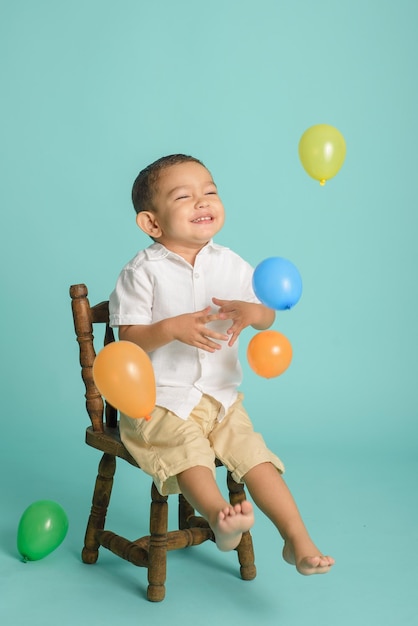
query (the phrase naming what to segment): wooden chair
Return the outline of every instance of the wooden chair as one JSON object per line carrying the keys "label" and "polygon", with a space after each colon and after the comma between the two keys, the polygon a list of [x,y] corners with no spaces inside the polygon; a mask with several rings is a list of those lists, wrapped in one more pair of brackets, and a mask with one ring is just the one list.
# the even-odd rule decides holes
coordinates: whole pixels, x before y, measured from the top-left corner
{"label": "wooden chair", "polygon": [[[134,466],[139,467],[120,440],[117,411],[103,400],[94,383],[91,369],[96,355],[93,340],[93,324],[104,324],[104,345],[115,340],[113,332],[109,325],[108,301],[104,301],[94,306],[90,306],[87,287],[83,284],[71,285],[70,292],[75,331],[79,345],[81,372],[85,387],[86,408],[92,424],[86,429],[86,443],[102,452],[85,537],[82,559],[84,563],[92,564],[97,561],[100,545],[106,548],[116,555],[138,566],[148,568],[147,599],[156,602],[163,600],[165,596],[166,564],[167,552],[200,544],[208,540],[214,541],[214,536],[206,521],[202,517],[195,515],[195,511],[183,496],[179,494],[178,509],[178,530],[168,531],[168,497],[160,495],[153,483],[151,488],[150,535],[131,541],[105,528],[105,519],[111,495],[116,465],[116,458],[120,458]],[[245,580],[252,580],[256,575],[251,535],[246,531],[237,549],[241,577]],[[231,504],[242,502],[246,496],[242,485],[236,483],[228,471],[227,482]]]}

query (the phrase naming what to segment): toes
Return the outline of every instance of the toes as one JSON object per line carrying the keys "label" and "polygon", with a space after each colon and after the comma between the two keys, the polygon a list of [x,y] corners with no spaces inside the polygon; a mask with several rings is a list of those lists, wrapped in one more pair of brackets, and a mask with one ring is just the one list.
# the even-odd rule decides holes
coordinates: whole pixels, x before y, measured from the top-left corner
{"label": "toes", "polygon": [[248,515],[252,513],[253,512],[253,508],[251,504],[248,500],[244,500],[241,504],[241,511],[244,515]]}
{"label": "toes", "polygon": [[313,574],[323,574],[329,572],[329,571],[334,563],[334,558],[325,556],[319,555],[312,557],[305,557],[297,564],[297,568],[300,573],[307,576]]}
{"label": "toes", "polygon": [[222,509],[219,513],[219,519],[221,520],[225,520],[227,517],[234,516],[236,513],[235,509],[231,506],[226,506],[226,507]]}

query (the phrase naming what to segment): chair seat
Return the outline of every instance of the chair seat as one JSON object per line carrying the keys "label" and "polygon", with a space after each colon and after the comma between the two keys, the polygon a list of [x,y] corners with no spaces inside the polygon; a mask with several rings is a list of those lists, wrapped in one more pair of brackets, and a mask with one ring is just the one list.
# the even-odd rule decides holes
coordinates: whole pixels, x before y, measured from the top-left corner
{"label": "chair seat", "polygon": [[123,459],[135,467],[139,467],[137,463],[125,447],[121,440],[120,436],[119,425],[113,428],[103,425],[103,432],[94,431],[92,426],[87,428],[85,440],[88,445],[101,451]]}
{"label": "chair seat", "polygon": [[[86,430],[86,435],[85,440],[88,445],[94,448],[125,460],[135,467],[140,467],[125,447],[120,438],[119,423],[115,428],[114,428],[103,425],[103,432],[94,431],[93,427],[89,426]],[[215,459],[215,465],[220,468],[222,464],[219,459]]]}

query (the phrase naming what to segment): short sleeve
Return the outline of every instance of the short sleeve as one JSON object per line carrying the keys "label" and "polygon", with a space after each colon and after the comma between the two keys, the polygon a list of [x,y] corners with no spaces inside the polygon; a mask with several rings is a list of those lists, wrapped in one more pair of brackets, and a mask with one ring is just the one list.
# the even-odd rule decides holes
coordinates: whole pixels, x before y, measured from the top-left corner
{"label": "short sleeve", "polygon": [[110,296],[109,303],[109,308],[110,326],[115,327],[126,325],[150,324],[152,320],[153,285],[152,277],[140,268],[125,267],[122,271],[118,279],[114,290]]}

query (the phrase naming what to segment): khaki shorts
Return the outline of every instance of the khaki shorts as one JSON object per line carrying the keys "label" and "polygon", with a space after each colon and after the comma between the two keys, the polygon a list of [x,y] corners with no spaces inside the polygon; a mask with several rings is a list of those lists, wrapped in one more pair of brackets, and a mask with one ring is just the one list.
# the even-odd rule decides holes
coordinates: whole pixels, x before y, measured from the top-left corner
{"label": "khaki shorts", "polygon": [[152,477],[159,492],[163,495],[181,493],[176,476],[181,472],[194,466],[204,466],[210,468],[215,476],[215,458],[219,459],[231,473],[236,482],[241,482],[247,472],[260,463],[271,462],[280,473],[284,472],[284,466],[280,459],[268,449],[261,435],[255,432],[248,416],[242,405],[242,393],[237,399],[220,423],[217,418],[222,405],[210,396],[204,395],[187,420],[184,420],[165,408],[157,406],[152,413],[152,418],[148,421],[130,418],[122,414],[120,420],[121,438],[125,446],[141,468]]}

